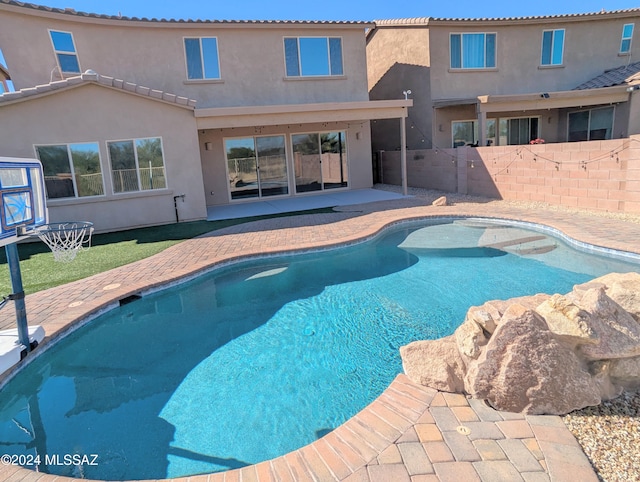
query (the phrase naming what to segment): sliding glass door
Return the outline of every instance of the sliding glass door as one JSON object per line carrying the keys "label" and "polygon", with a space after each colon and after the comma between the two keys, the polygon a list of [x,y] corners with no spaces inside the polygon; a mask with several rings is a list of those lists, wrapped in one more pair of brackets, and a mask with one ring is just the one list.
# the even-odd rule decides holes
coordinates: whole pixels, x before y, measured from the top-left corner
{"label": "sliding glass door", "polygon": [[348,186],[348,176],[345,131],[304,134],[291,135],[292,141],[294,164],[296,193],[317,191]]}
{"label": "sliding glass door", "polygon": [[265,136],[263,137],[251,137],[225,140],[225,145],[230,192],[232,200],[288,194],[288,184],[284,136]]}
{"label": "sliding glass door", "polygon": [[324,189],[330,189],[344,187],[348,187],[348,179],[346,149],[345,133],[340,131],[320,134],[320,138],[322,155],[322,179]]}

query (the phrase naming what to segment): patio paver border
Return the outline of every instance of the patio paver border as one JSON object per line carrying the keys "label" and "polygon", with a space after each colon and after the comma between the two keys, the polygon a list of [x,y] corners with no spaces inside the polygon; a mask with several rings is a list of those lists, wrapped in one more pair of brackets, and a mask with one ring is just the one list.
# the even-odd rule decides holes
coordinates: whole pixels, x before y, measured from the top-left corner
{"label": "patio paver border", "polygon": [[[321,480],[369,481],[408,480],[415,482],[473,475],[478,480],[512,480],[514,472],[523,480],[568,480],[579,475],[586,480],[598,479],[577,442],[558,417],[527,417],[493,411],[484,405],[415,385],[403,375],[399,375],[387,389],[369,406],[322,439],[291,453],[257,465],[221,473],[188,477],[191,482]],[[222,265],[253,257],[329,248],[363,241],[376,235],[389,226],[403,221],[441,217],[479,217],[531,222],[551,227],[580,242],[640,254],[633,242],[640,234],[640,225],[617,220],[559,211],[544,210],[533,212],[514,206],[488,204],[465,204],[453,206],[406,206],[406,201],[390,201],[363,206],[363,212],[348,212],[269,219],[235,226],[178,244],[152,257],[69,284],[27,296],[26,301],[30,323],[43,325],[47,334],[40,351],[87,320],[118,304],[121,299],[187,280]],[[0,478],[6,480],[47,482],[66,479],[17,467],[0,465]],[[470,436],[461,434],[444,425],[442,411],[452,424],[472,425]],[[10,309],[0,313],[0,328],[10,327],[15,322]],[[541,470],[526,470],[538,467],[531,460],[539,462]],[[518,437],[523,433],[534,437]]]}

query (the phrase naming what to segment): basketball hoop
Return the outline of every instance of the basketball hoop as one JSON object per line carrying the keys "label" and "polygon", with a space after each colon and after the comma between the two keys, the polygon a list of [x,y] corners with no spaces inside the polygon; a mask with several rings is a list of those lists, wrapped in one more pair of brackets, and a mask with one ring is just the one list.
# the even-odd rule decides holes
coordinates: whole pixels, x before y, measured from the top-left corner
{"label": "basketball hoop", "polygon": [[79,251],[89,248],[93,231],[93,223],[89,222],[65,222],[61,223],[53,223],[36,227],[30,234],[36,235],[52,250],[54,257],[54,261],[61,262],[69,262],[73,260]]}

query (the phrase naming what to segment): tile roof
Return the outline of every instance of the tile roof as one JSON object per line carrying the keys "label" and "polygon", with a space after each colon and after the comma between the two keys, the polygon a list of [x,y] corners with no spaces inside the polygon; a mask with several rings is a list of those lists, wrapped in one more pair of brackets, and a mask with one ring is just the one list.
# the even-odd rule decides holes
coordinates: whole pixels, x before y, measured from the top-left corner
{"label": "tile roof", "polygon": [[572,90],[581,90],[598,88],[609,87],[627,84],[635,84],[640,83],[640,61],[628,65],[608,70],[601,74],[577,86]]}
{"label": "tile roof", "polygon": [[425,26],[432,22],[446,22],[473,23],[503,21],[507,22],[514,21],[537,21],[560,20],[578,20],[589,19],[619,15],[624,14],[640,14],[640,8],[632,8],[634,9],[615,10],[609,11],[603,10],[599,12],[586,13],[566,14],[542,16],[506,17],[482,18],[456,18],[434,17],[421,17],[374,20],[376,27],[385,26]]}
{"label": "tile roof", "polygon": [[85,84],[91,83],[115,89],[121,90],[127,93],[144,97],[154,100],[177,105],[177,106],[189,109],[194,109],[196,104],[196,100],[143,86],[111,77],[100,75],[93,71],[89,70],[78,76],[72,77],[31,88],[27,88],[12,92],[7,92],[0,95],[0,105],[17,101],[26,100],[31,97],[51,94],[59,91]]}
{"label": "tile roof", "polygon": [[27,8],[45,12],[60,14],[64,14],[81,18],[91,18],[111,20],[146,22],[158,22],[170,24],[227,24],[250,25],[272,24],[279,25],[347,25],[368,26],[372,22],[358,21],[325,21],[315,20],[311,21],[299,20],[225,20],[181,19],[174,19],[138,17],[130,17],[119,15],[112,15],[80,12],[70,8],[57,8],[22,2],[11,0],[0,0],[0,4]]}

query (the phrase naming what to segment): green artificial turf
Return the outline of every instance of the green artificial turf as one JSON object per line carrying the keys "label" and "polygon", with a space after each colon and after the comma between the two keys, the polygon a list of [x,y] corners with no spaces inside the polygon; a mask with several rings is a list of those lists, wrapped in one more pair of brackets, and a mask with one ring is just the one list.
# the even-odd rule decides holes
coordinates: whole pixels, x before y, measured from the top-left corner
{"label": "green artificial turf", "polygon": [[[209,232],[229,226],[267,218],[305,214],[333,212],[331,208],[314,210],[218,221],[202,221],[183,223],[136,229],[111,233],[94,235],[89,250],[80,252],[72,262],[66,263],[54,262],[51,250],[41,242],[23,243],[18,245],[23,286],[26,295],[74,281],[146,258],[182,241]],[[12,293],[9,271],[4,249],[0,249],[0,297]]]}

